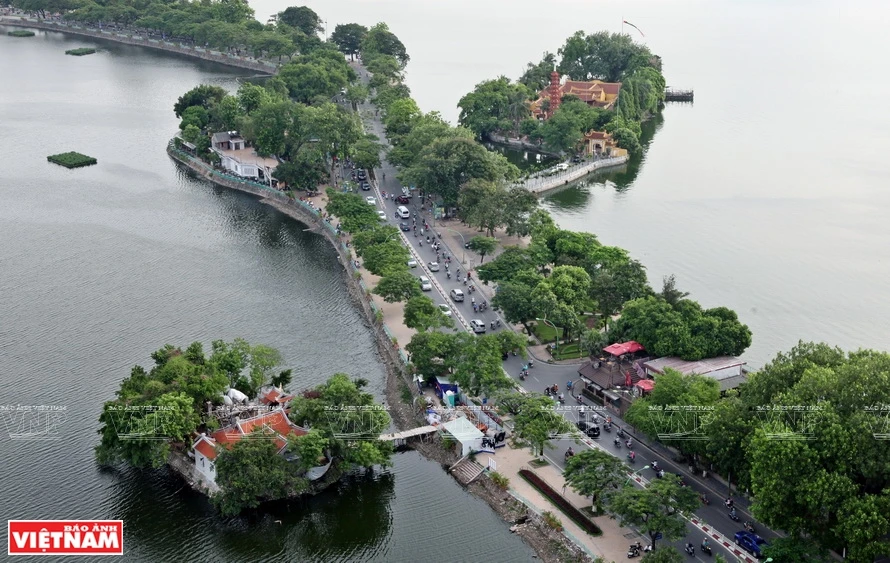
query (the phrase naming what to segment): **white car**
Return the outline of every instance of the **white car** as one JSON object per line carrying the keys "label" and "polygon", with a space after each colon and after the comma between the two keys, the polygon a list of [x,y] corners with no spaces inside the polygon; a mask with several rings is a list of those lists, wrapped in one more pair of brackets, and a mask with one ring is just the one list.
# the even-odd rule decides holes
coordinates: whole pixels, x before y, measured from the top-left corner
{"label": "white car", "polygon": [[428,267],[430,271],[434,272],[438,272],[440,269],[439,263],[438,262],[430,261],[432,262],[428,262]]}
{"label": "white car", "polygon": [[376,199],[373,197],[370,196],[366,197],[366,202],[371,205],[375,205],[376,207]]}
{"label": "white car", "polygon": [[383,211],[379,209],[377,213],[380,221],[386,221],[387,219],[386,213]]}
{"label": "white car", "polygon": [[432,290],[432,286],[429,278],[425,276],[420,276],[419,278],[421,285],[422,292],[423,291],[430,291]]}
{"label": "white car", "polygon": [[478,319],[474,319],[469,322],[473,331],[473,332],[478,334],[486,332],[486,327],[485,323]]}
{"label": "white car", "polygon": [[417,261],[413,259],[409,259],[407,263],[408,267],[410,268],[414,268],[418,266],[418,265]]}
{"label": "white car", "polygon": [[452,312],[449,306],[445,304],[439,304],[438,307],[444,316],[448,317],[452,317]]}

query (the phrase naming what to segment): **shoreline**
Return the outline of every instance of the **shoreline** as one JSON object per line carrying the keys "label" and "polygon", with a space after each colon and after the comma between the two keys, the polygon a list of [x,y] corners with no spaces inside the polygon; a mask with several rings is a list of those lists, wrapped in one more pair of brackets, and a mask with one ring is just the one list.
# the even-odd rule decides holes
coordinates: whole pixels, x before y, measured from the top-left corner
{"label": "shoreline", "polygon": [[[258,196],[261,202],[271,206],[323,236],[332,244],[342,265],[348,293],[357,306],[363,311],[367,325],[375,336],[380,357],[386,368],[387,376],[384,385],[385,402],[395,427],[401,431],[420,422],[410,406],[403,403],[400,395],[404,385],[415,394],[405,368],[408,359],[393,345],[384,323],[377,320],[374,306],[366,297],[367,290],[354,274],[352,252],[338,239],[332,226],[322,219],[319,213],[300,200],[293,200],[277,190],[252,182],[225,177],[208,165],[175,149],[172,142],[167,147],[167,154],[177,163],[214,185]],[[478,479],[464,489],[487,504],[535,553],[540,561],[556,563],[563,560],[560,555],[568,553],[577,561],[593,563],[594,559],[562,533],[550,528],[541,515],[534,511],[507,491],[501,490],[489,479]],[[440,463],[445,470],[459,459],[455,453],[441,447],[439,442],[417,442],[407,446],[428,459]],[[171,465],[173,469],[189,482],[188,476]]]}
{"label": "shoreline", "polygon": [[180,55],[191,58],[220,64],[245,70],[250,70],[269,75],[276,75],[278,68],[278,64],[259,60],[248,57],[240,57],[197,47],[151,39],[147,39],[137,35],[119,33],[74,25],[59,21],[32,20],[22,16],[0,16],[0,25],[22,28],[28,28],[68,34],[113,42],[127,45],[143,47]]}

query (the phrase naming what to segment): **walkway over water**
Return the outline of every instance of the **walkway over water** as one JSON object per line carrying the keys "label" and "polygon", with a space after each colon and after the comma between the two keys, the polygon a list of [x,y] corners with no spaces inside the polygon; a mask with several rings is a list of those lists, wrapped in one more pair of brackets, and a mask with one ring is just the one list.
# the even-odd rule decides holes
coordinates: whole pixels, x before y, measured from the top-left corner
{"label": "walkway over water", "polygon": [[409,438],[431,434],[438,431],[438,427],[429,425],[412,429],[406,431],[387,434],[381,434],[379,440],[396,442],[397,444],[401,441],[403,442]]}
{"label": "walkway over water", "polygon": [[525,188],[533,193],[537,194],[564,186],[571,182],[600,169],[623,165],[628,161],[627,155],[622,157],[604,158],[568,167],[566,170],[558,170],[553,175],[533,177],[527,179],[521,182],[517,182],[515,185]]}

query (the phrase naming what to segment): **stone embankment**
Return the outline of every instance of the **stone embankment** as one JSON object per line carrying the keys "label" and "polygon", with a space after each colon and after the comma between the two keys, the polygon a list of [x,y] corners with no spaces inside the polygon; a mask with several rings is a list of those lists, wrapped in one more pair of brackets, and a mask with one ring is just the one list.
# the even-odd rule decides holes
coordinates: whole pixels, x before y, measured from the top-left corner
{"label": "stone embankment", "polygon": [[4,25],[60,32],[160,50],[187,56],[239,68],[251,70],[266,74],[276,74],[279,64],[253,58],[224,53],[190,45],[170,42],[147,38],[129,31],[125,32],[103,30],[81,26],[63,21],[30,19],[22,16],[5,16],[0,18],[0,25]]}
{"label": "stone embankment", "polygon": [[598,170],[625,165],[629,159],[626,155],[621,157],[601,158],[571,166],[564,170],[556,170],[550,175],[540,175],[529,178],[516,184],[533,193],[538,194],[568,185],[570,183]]}

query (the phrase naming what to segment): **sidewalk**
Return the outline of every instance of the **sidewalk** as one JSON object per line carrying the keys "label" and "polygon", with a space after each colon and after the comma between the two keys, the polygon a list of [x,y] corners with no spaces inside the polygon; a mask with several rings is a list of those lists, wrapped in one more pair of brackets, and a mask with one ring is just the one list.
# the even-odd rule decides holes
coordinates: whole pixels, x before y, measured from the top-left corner
{"label": "sidewalk", "polygon": [[[477,461],[484,466],[490,457],[497,463],[497,471],[509,479],[511,492],[526,504],[531,504],[535,512],[552,511],[562,523],[568,535],[575,543],[580,543],[593,557],[601,557],[606,561],[619,561],[626,558],[627,546],[634,541],[625,535],[632,534],[635,539],[638,535],[629,529],[622,529],[615,520],[605,515],[592,518],[603,533],[600,537],[593,537],[583,530],[563,513],[519,474],[520,469],[531,469],[557,492],[562,492],[565,484],[560,469],[552,465],[536,468],[529,464],[534,458],[528,448],[516,449],[508,445],[503,448],[497,449],[495,454],[477,454]],[[565,488],[564,497],[574,506],[580,509],[591,505],[590,499],[582,497],[570,488]]]}

